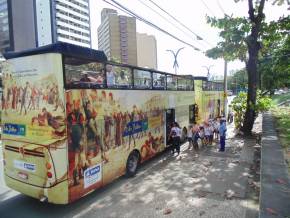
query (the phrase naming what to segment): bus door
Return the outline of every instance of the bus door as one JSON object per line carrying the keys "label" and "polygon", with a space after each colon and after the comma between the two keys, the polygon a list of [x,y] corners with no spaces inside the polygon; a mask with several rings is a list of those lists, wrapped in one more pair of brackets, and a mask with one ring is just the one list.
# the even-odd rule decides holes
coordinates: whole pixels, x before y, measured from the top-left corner
{"label": "bus door", "polygon": [[219,98],[217,101],[217,117],[219,117],[221,113],[220,108],[221,110],[220,105],[221,107],[221,102]]}
{"label": "bus door", "polygon": [[192,124],[195,122],[196,122],[196,117],[195,110],[196,106],[194,103],[193,105],[189,105],[189,123]]}
{"label": "bus door", "polygon": [[167,109],[166,112],[166,145],[169,145],[171,143],[170,140],[169,136],[171,128],[172,123],[175,122],[175,109]]}

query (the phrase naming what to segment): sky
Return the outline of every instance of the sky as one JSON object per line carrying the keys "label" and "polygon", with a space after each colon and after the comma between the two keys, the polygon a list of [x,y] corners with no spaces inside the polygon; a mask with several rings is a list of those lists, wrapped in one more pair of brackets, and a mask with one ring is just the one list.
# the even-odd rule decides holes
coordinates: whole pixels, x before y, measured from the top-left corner
{"label": "sky", "polygon": [[[222,77],[224,70],[224,61],[221,59],[215,60],[208,58],[204,55],[204,51],[213,47],[219,42],[218,29],[212,27],[206,23],[206,15],[219,17],[223,17],[225,13],[229,15],[233,14],[235,17],[240,16],[247,16],[247,1],[243,0],[237,3],[232,0],[152,0],[185,25],[193,32],[203,38],[203,40],[196,40],[196,36],[185,29],[147,0],[115,0],[139,15],[176,36],[200,49],[202,51],[196,51],[189,46],[185,45],[140,21],[136,20],[137,32],[156,36],[157,46],[158,70],[167,72],[174,73],[173,64],[174,59],[172,54],[165,50],[169,50],[177,51],[180,47],[185,47],[179,54],[177,59],[179,65],[178,74],[190,74],[196,76],[206,76],[207,72],[206,67],[211,66],[210,70],[210,74],[216,77]],[[126,15],[126,14],[101,0],[90,0],[92,41],[92,48],[98,49],[98,42],[97,29],[101,21],[101,10],[104,8],[113,8],[117,10],[119,14]],[[290,14],[286,6],[274,6],[270,3],[266,1],[265,9],[264,11],[268,20],[273,20],[278,19],[281,14]],[[243,68],[245,64],[238,61],[228,62],[228,72]],[[155,10],[153,12],[150,8]],[[155,13],[156,10],[159,14]]]}

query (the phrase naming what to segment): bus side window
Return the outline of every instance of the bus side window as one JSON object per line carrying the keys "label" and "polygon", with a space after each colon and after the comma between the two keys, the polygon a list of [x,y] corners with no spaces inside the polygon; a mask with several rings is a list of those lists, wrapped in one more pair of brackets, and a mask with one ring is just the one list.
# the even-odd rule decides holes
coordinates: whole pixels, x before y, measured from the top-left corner
{"label": "bus side window", "polygon": [[164,90],[166,87],[166,76],[163,74],[155,72],[153,72],[153,89],[155,89]]}
{"label": "bus side window", "polygon": [[136,69],[134,69],[134,87],[138,89],[150,89],[152,84],[151,73],[152,72]]}
{"label": "bus side window", "polygon": [[106,65],[106,72],[107,86],[113,88],[131,88],[132,86],[132,72],[130,68],[126,67],[122,67],[111,65],[107,64],[109,65]]}
{"label": "bus side window", "polygon": [[184,78],[178,78],[178,83],[177,81],[178,86],[178,90],[186,90],[186,79]]}
{"label": "bus side window", "polygon": [[85,62],[84,60],[84,64],[78,64],[82,62],[80,61],[82,60],[77,60],[77,61],[71,58],[65,58],[65,70],[66,86],[69,88],[89,88],[104,87],[104,74],[103,65],[104,64],[95,62],[89,63]]}
{"label": "bus side window", "polygon": [[176,76],[168,75],[167,76],[167,89],[170,90],[177,90],[177,78]]}

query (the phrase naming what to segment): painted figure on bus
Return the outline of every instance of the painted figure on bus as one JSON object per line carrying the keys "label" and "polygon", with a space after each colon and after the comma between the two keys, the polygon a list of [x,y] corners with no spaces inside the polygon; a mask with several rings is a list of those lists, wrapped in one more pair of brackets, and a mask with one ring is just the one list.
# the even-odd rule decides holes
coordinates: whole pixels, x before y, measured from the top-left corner
{"label": "painted figure on bus", "polygon": [[122,117],[121,112],[116,112],[113,114],[113,118],[115,122],[115,147],[117,147],[121,146],[122,141],[121,137],[122,137],[121,127]]}
{"label": "painted figure on bus", "polygon": [[152,146],[152,145],[149,140],[146,140],[144,144],[141,147],[141,152],[142,160],[146,160],[150,158],[156,154],[156,149],[155,151],[153,147]]}
{"label": "painted figure on bus", "polygon": [[76,100],[78,101],[73,101],[73,108],[72,112],[68,115],[67,119],[70,132],[69,133],[71,141],[71,148],[75,155],[74,156],[74,168],[73,173],[74,185],[78,185],[78,183],[79,183],[77,179],[79,174],[79,168],[78,170],[79,162],[79,155],[81,151],[81,141],[84,131],[84,117],[82,113],[80,111],[80,100]]}
{"label": "painted figure on bus", "polygon": [[54,90],[55,100],[55,106],[54,111],[58,111],[56,110],[60,107],[64,113],[65,109],[64,111],[64,105],[62,100],[60,99],[60,95],[58,86],[56,85]]}
{"label": "painted figure on bus", "polygon": [[112,137],[111,133],[112,133],[111,129],[113,128],[113,121],[111,117],[108,113],[106,109],[105,108],[104,123],[105,137],[104,141],[106,149],[107,150],[109,150],[112,146],[111,141],[112,143]]}
{"label": "painted figure on bus", "polygon": [[30,86],[29,82],[26,82],[26,84],[24,88],[23,89],[21,98],[21,102],[20,115],[22,114],[22,110],[24,110],[24,114],[26,115],[27,113],[27,109],[26,105],[29,97],[28,98],[30,90]]}

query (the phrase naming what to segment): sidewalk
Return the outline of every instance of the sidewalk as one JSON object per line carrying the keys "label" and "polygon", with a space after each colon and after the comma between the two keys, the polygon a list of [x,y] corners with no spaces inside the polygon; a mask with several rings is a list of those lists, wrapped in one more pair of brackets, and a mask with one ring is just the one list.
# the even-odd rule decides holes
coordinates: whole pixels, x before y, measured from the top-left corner
{"label": "sidewalk", "polygon": [[139,172],[135,178],[129,180],[126,184],[122,185],[112,193],[108,193],[96,200],[84,212],[74,217],[165,217],[208,217],[239,218],[248,217],[248,211],[253,207],[247,199],[247,191],[250,167],[253,161],[254,146],[256,141],[252,139],[233,138],[226,141],[226,152],[218,152],[215,146],[203,148],[197,153],[192,150],[188,150],[188,144],[182,145],[182,151],[180,157],[172,156],[169,152],[163,156],[159,161],[150,168]]}
{"label": "sidewalk", "polygon": [[261,182],[260,205],[260,218],[281,217],[290,217],[290,186],[289,177],[285,161],[282,147],[277,136],[277,133],[274,127],[272,115],[269,113],[265,113],[263,119],[263,127],[261,163]]}

